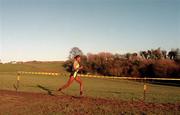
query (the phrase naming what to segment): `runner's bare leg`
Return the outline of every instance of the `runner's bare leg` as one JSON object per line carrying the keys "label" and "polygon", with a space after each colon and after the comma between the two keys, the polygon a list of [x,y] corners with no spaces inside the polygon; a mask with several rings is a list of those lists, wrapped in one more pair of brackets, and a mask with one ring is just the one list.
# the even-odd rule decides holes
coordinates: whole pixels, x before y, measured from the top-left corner
{"label": "runner's bare leg", "polygon": [[65,85],[64,84],[61,88],[60,87],[58,91],[60,91],[67,88],[68,87],[73,83],[74,79],[75,78],[71,76]]}
{"label": "runner's bare leg", "polygon": [[75,79],[77,83],[78,82],[80,85],[80,95],[82,95],[83,91],[83,84],[81,78],[77,76]]}

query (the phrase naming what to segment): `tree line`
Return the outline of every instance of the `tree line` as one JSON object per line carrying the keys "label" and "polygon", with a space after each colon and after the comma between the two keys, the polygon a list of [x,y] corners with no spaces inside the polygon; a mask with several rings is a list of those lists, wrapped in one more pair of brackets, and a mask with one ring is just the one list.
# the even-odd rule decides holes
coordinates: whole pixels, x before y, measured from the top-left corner
{"label": "tree line", "polygon": [[83,55],[82,51],[78,48],[74,48],[70,51],[70,55],[68,60],[64,62],[64,67],[65,67],[67,71],[71,71],[72,63],[72,55],[82,55],[82,59],[81,63],[84,67],[84,68],[81,72],[81,73],[86,74],[94,74],[108,76],[115,76],[122,77],[120,76],[139,77],[175,77],[180,78],[180,51],[177,47],[177,49],[172,49],[172,50],[168,52],[159,48],[145,51],[141,51],[138,53],[128,53],[121,55],[123,54],[114,54],[107,52],[103,52],[96,54],[88,53],[87,55]]}

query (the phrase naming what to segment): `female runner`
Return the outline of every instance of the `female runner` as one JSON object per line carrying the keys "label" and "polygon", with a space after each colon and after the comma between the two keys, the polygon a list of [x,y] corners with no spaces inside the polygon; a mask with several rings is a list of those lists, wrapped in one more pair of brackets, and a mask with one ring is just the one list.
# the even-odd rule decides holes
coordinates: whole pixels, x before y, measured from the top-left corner
{"label": "female runner", "polygon": [[60,87],[58,91],[62,91],[64,89],[68,87],[72,84],[74,80],[78,83],[79,83],[80,87],[80,95],[84,94],[83,93],[83,84],[81,79],[78,75],[77,77],[79,71],[84,68],[81,66],[80,65],[81,59],[80,55],[78,55],[74,57],[74,61],[71,74],[70,75],[69,79],[65,85],[64,84],[61,88]]}

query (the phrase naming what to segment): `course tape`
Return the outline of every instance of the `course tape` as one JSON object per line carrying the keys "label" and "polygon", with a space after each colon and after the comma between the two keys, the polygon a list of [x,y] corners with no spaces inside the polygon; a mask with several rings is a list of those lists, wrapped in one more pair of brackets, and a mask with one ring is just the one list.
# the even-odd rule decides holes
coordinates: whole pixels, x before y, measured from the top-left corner
{"label": "course tape", "polygon": [[[79,74],[78,76],[88,78],[100,78],[113,79],[128,80],[168,80],[172,81],[170,80],[175,81],[180,81],[180,79],[176,78],[151,78],[143,77],[145,78],[131,77],[120,77],[108,76],[104,76],[90,75]],[[25,74],[38,75],[42,75],[57,76],[69,76],[70,74],[61,73],[57,73],[43,72],[28,72],[20,71],[17,73],[22,75]]]}
{"label": "course tape", "polygon": [[28,72],[20,71],[17,73],[22,74],[26,74],[39,75],[47,75],[56,76],[63,75],[59,73],[55,73],[43,72]]}

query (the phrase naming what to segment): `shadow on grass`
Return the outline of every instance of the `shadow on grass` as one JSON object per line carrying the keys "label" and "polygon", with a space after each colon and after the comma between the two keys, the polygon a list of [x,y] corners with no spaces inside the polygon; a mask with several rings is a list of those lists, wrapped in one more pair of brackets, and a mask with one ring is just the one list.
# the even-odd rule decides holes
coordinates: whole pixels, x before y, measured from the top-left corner
{"label": "shadow on grass", "polygon": [[37,85],[37,87],[47,92],[49,96],[50,95],[53,96],[55,95],[51,92],[53,91],[41,85]]}

